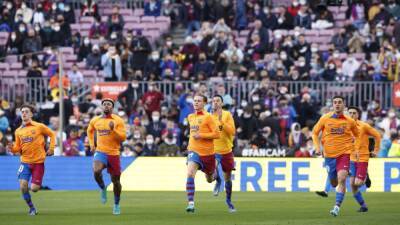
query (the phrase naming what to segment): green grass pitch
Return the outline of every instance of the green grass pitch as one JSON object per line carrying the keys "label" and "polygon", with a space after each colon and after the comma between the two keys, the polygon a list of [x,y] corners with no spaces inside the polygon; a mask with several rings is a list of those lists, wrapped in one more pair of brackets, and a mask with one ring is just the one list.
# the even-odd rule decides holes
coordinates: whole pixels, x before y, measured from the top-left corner
{"label": "green grass pitch", "polygon": [[322,198],[312,193],[275,193],[233,192],[233,200],[238,211],[233,214],[228,213],[224,200],[224,192],[218,197],[213,197],[211,192],[199,192],[195,194],[196,206],[196,214],[189,214],[185,212],[186,202],[186,192],[123,192],[121,200],[121,215],[117,216],[112,215],[113,193],[108,191],[108,202],[104,205],[100,204],[99,192],[91,191],[84,192],[80,191],[44,191],[32,194],[35,205],[40,215],[33,217],[27,215],[28,210],[19,192],[15,191],[1,191],[0,196],[0,225],[7,225],[112,225],[122,224],[155,225],[192,225],[196,224],[207,225],[240,225],[305,224],[309,225],[324,224],[341,225],[345,224],[353,225],[358,224],[367,225],[400,224],[400,193],[368,193],[364,194],[365,199],[369,206],[370,212],[361,214],[356,212],[358,205],[348,192],[338,217],[334,218],[328,213],[334,202],[334,193],[330,193],[329,198]]}

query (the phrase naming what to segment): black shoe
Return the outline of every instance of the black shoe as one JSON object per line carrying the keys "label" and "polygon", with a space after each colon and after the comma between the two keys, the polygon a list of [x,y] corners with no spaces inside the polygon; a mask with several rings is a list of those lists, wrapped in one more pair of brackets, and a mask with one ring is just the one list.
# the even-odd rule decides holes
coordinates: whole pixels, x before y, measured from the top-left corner
{"label": "black shoe", "polygon": [[366,207],[360,207],[360,209],[356,211],[359,212],[368,212],[368,208]]}
{"label": "black shoe", "polygon": [[367,175],[365,183],[366,187],[369,188],[371,187],[371,182],[368,172]]}
{"label": "black shoe", "polygon": [[328,197],[328,193],[324,191],[316,191],[315,193],[320,196],[322,197],[326,197],[324,198]]}

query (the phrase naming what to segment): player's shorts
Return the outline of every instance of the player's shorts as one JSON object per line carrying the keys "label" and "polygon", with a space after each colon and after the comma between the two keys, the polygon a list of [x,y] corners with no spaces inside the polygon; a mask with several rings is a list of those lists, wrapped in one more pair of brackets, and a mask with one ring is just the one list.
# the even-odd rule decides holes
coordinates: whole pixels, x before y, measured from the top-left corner
{"label": "player's shorts", "polygon": [[30,178],[32,177],[31,183],[34,184],[41,186],[43,179],[45,167],[44,168],[44,163],[21,163],[17,173],[18,177],[18,179],[23,180],[25,180],[29,182]]}
{"label": "player's shorts", "polygon": [[198,164],[200,168],[200,170],[209,175],[214,173],[216,168],[215,156],[214,154],[206,156],[201,156],[197,153],[193,151],[189,151],[188,153],[187,162],[194,162]]}
{"label": "player's shorts", "polygon": [[99,161],[104,164],[107,168],[107,170],[110,175],[119,176],[121,175],[120,156],[118,155],[109,155],[105,153],[97,151],[96,150],[93,160],[95,161]]}
{"label": "player's shorts", "polygon": [[365,180],[367,176],[368,166],[368,162],[358,162],[350,161],[350,175],[351,177],[355,177],[361,180],[365,181]]}
{"label": "player's shorts", "polygon": [[232,152],[228,152],[230,153],[222,154],[216,154],[215,157],[219,165],[220,163],[223,171],[224,172],[230,172],[233,170],[235,170],[234,160],[234,156]]}
{"label": "player's shorts", "polygon": [[350,161],[350,155],[348,154],[344,154],[334,158],[325,158],[325,164],[328,174],[328,175],[331,180],[337,178],[337,172],[341,170],[349,171]]}

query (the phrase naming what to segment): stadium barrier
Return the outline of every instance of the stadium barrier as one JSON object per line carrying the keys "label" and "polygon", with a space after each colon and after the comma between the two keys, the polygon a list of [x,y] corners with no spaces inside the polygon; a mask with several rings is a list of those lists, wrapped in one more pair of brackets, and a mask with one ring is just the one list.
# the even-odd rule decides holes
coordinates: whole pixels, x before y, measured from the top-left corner
{"label": "stadium barrier", "polygon": [[[233,174],[233,190],[238,191],[301,192],[324,190],[327,174],[323,164],[323,158],[235,158],[236,168]],[[165,157],[141,157],[136,159],[132,158],[122,158],[122,164],[123,172],[121,178],[123,190],[130,191],[184,191],[186,179],[186,161],[184,157],[169,158]],[[97,186],[93,178],[91,166],[93,158],[87,157],[49,157],[46,162],[46,170],[43,185],[55,190],[96,190]],[[400,159],[370,159],[369,172],[372,182],[372,187],[366,191],[373,192],[400,192]],[[19,164],[19,157],[0,157],[0,190],[18,190],[18,183],[16,174]],[[213,185],[206,182],[203,174],[199,172],[196,178],[196,190],[203,191],[212,191]],[[113,190],[108,176],[104,176],[109,190]]]}

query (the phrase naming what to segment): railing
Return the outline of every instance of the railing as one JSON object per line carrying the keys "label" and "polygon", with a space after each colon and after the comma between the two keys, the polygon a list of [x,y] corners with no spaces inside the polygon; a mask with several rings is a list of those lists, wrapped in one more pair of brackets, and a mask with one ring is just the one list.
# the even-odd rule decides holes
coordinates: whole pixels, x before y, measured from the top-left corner
{"label": "railing", "polygon": [[[386,109],[392,106],[392,98],[393,82],[323,82],[325,81],[311,82],[302,81],[300,82],[286,81],[280,82],[272,81],[265,84],[266,87],[277,91],[280,86],[284,85],[288,87],[288,93],[296,95],[302,92],[305,87],[308,87],[312,96],[322,105],[333,96],[338,94],[343,95],[346,99],[348,104],[357,105],[374,100],[379,101],[382,107]],[[27,102],[43,102],[49,93],[49,78],[29,78],[25,77],[13,78],[9,78],[5,77],[0,79],[0,96],[7,100],[12,102],[16,96],[21,96]],[[231,95],[238,105],[242,99],[249,100],[253,91],[260,86],[260,81],[223,81],[227,93]],[[187,81],[176,82],[174,81],[159,81],[155,82],[162,93],[167,97],[175,93],[175,88],[178,83],[183,85],[184,90],[192,90],[200,84]],[[70,87],[69,95],[74,94],[80,97],[87,93],[91,93],[91,87],[97,82],[103,79],[94,77],[85,79],[84,83]],[[203,84],[205,84],[210,94],[216,93],[217,86],[222,83],[222,79],[218,81],[210,80]],[[146,91],[148,83],[142,81],[140,86],[142,94]]]}

